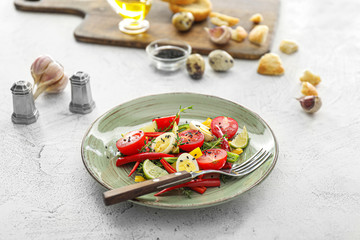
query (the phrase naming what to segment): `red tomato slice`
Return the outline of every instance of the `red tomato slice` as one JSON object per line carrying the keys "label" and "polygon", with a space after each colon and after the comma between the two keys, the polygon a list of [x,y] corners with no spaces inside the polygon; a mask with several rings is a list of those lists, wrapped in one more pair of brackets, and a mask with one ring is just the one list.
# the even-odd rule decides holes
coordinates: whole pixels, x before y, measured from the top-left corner
{"label": "red tomato slice", "polygon": [[200,169],[213,169],[217,170],[222,168],[226,162],[227,158],[227,153],[225,150],[221,149],[211,149],[203,151],[203,155],[196,159],[198,163]]}
{"label": "red tomato slice", "polygon": [[200,147],[203,145],[204,141],[204,134],[197,130],[190,129],[179,133],[179,136],[181,140],[179,147],[184,151],[188,151],[189,152],[198,147]]}
{"label": "red tomato slice", "polygon": [[166,132],[146,132],[144,133],[146,137],[152,137],[150,138],[155,137],[156,138],[157,137],[165,133]]}
{"label": "red tomato slice", "polygon": [[215,118],[214,118],[211,123],[211,128],[212,132],[217,138],[221,138],[222,136],[220,132],[215,126],[215,125],[219,127],[223,134],[227,136],[226,137],[227,139],[231,139],[236,133],[238,129],[238,123],[233,118],[229,117],[220,116]]}
{"label": "red tomato slice", "polygon": [[179,124],[179,122],[180,118],[178,116],[177,119],[175,114],[174,116],[162,117],[153,119],[152,121],[155,121],[157,125],[157,130],[160,131],[168,131],[172,129],[173,127],[173,122],[176,121],[177,124]]}
{"label": "red tomato slice", "polygon": [[139,130],[135,131],[132,131],[128,133],[122,138],[121,138],[117,141],[116,146],[121,153],[125,155],[131,155],[139,153],[142,148],[145,144],[145,135],[143,131]]}

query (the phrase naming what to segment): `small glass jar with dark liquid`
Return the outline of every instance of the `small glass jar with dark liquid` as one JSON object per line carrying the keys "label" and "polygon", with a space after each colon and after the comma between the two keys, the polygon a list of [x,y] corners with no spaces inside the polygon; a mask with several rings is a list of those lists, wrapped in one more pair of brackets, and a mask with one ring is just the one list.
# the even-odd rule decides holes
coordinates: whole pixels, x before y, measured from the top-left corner
{"label": "small glass jar with dark liquid", "polygon": [[157,69],[165,71],[174,71],[178,69],[183,66],[187,58],[191,53],[191,46],[185,42],[178,40],[161,39],[151,43],[147,46],[146,50],[150,58]]}

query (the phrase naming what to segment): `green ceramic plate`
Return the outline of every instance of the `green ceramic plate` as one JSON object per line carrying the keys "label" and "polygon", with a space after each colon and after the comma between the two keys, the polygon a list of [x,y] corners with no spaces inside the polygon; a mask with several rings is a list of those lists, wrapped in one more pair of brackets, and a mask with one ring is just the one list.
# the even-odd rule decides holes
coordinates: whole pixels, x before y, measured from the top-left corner
{"label": "green ceramic plate", "polygon": [[235,178],[230,179],[219,188],[210,188],[202,195],[195,193],[189,198],[176,191],[163,196],[155,197],[151,194],[142,196],[132,201],[135,203],[152,207],[170,209],[189,209],[207,207],[223,203],[233,199],[261,182],[272,171],[278,157],[278,144],[272,131],[265,121],[255,113],[238,104],[218,97],[189,93],[170,93],[143,97],[128,102],[115,107],[98,118],[91,126],[85,135],[82,144],[81,152],[84,165],[95,180],[108,189],[118,188],[134,183],[134,177],[126,177],[134,164],[128,164],[119,168],[115,166],[117,150],[115,144],[122,134],[140,127],[151,122],[154,117],[172,115],[178,111],[179,105],[183,107],[193,105],[193,110],[187,111],[181,115],[181,122],[195,119],[202,121],[209,117],[213,118],[220,115],[231,117],[238,121],[240,130],[245,125],[249,133],[250,141],[242,156],[243,160],[248,158],[260,148],[264,148],[272,152],[272,156],[257,170],[241,179]]}

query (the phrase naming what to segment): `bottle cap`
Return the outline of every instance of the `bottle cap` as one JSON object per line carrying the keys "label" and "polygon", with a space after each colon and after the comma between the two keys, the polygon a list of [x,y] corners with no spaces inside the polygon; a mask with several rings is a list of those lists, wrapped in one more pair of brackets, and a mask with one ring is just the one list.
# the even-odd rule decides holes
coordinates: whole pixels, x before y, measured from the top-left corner
{"label": "bottle cap", "polygon": [[11,88],[12,93],[16,95],[23,95],[28,94],[31,90],[32,92],[32,86],[30,82],[23,81],[19,81],[15,83],[14,83],[12,87]]}
{"label": "bottle cap", "polygon": [[90,78],[89,74],[86,73],[81,71],[79,71],[77,72],[70,77],[71,84],[81,85],[86,84],[89,82]]}

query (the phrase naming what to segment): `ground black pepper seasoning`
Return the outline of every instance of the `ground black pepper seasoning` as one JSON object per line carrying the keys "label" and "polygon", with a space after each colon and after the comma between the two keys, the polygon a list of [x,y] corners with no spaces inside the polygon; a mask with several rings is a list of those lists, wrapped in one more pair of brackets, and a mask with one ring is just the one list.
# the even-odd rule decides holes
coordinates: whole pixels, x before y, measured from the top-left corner
{"label": "ground black pepper seasoning", "polygon": [[185,55],[184,51],[178,49],[174,49],[168,48],[170,49],[163,49],[159,50],[159,52],[155,54],[155,57],[168,59],[172,59],[182,57]]}

